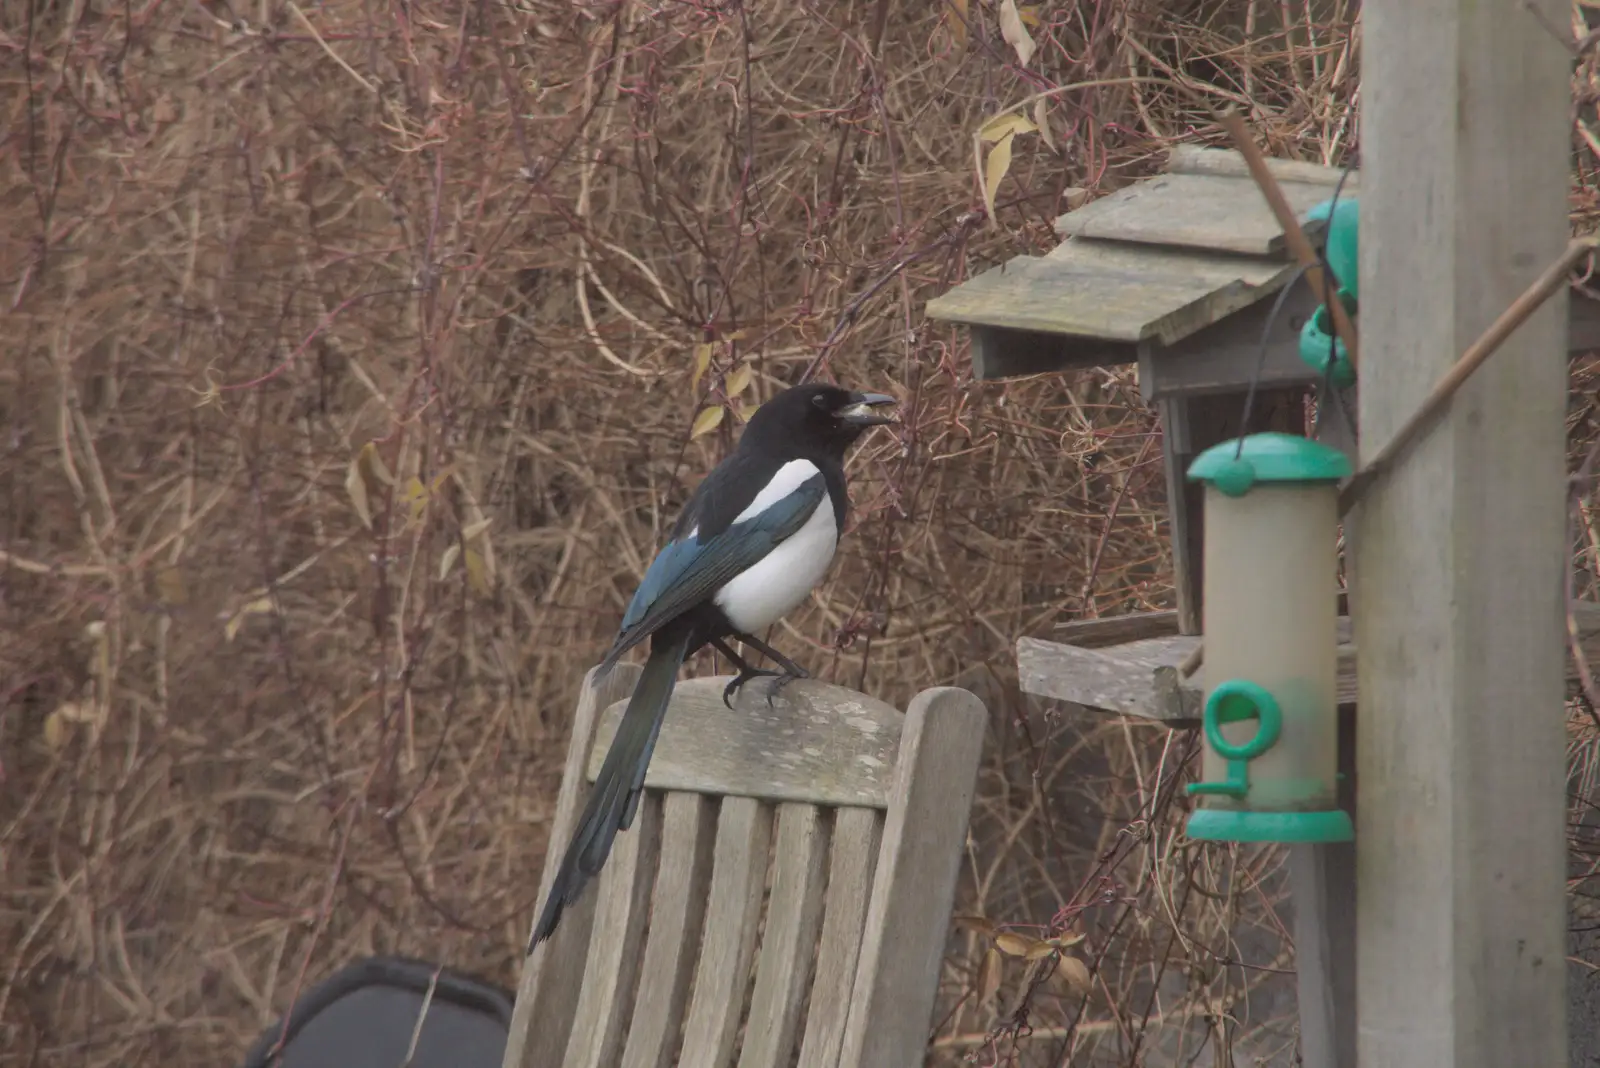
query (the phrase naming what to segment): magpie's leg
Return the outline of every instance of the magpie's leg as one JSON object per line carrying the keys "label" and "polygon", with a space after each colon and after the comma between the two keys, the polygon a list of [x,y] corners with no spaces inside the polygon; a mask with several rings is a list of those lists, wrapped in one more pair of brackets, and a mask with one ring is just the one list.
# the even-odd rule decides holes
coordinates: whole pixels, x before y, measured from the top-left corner
{"label": "magpie's leg", "polygon": [[782,673],[764,673],[776,676],[768,691],[768,702],[770,707],[775,696],[785,687],[797,679],[811,678],[810,673],[803,667],[795,663],[754,635],[740,633],[735,636],[743,643],[754,648],[783,669]]}
{"label": "magpie's leg", "polygon": [[810,673],[803,667],[798,665],[754,635],[740,633],[735,635],[741,642],[755,649],[781,667],[786,675],[792,678],[810,678]]}
{"label": "magpie's leg", "polygon": [[738,670],[738,675],[724,688],[723,699],[726,706],[732,708],[732,699],[742,686],[754,678],[765,677],[779,677],[781,673],[777,672],[753,668],[722,638],[714,638],[709,643],[725,656]]}

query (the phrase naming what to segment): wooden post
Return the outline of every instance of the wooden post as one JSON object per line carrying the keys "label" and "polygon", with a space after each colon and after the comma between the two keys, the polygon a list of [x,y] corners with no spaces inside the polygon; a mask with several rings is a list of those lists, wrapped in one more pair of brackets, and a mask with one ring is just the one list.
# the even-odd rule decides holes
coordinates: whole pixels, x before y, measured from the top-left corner
{"label": "wooden post", "polygon": [[[1345,842],[1324,844],[1302,843],[1289,847],[1289,867],[1293,904],[1301,1063],[1304,1068],[1352,1068],[1356,1063],[1356,844]],[[1344,411],[1354,418],[1355,390],[1350,388],[1337,398],[1323,393],[1317,438],[1346,453],[1354,466],[1359,461],[1358,438]],[[1344,703],[1338,709],[1339,806],[1351,814],[1360,837],[1360,820],[1356,808],[1356,708]],[[1345,563],[1347,580],[1354,574],[1347,531]]]}
{"label": "wooden post", "polygon": [[[1568,309],[1564,292],[1528,321],[1455,398],[1448,414],[1353,513],[1359,555],[1354,602],[1359,669],[1358,1055],[1361,1068],[1497,1068],[1508,1064],[1556,1068],[1568,1064],[1565,1004],[1563,636],[1565,335]],[[1570,54],[1550,28],[1569,24],[1565,1],[1373,0],[1365,6],[1361,223],[1361,456],[1367,460],[1384,444],[1463,349],[1561,251],[1567,240]]]}

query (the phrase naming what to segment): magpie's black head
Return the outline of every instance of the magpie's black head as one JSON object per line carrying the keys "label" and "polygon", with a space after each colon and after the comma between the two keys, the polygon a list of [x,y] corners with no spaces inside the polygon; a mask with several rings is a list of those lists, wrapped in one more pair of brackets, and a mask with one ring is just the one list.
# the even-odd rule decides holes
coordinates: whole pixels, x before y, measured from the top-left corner
{"label": "magpie's black head", "polygon": [[811,383],[793,387],[778,394],[757,409],[749,421],[742,439],[764,447],[803,452],[820,449],[840,455],[864,432],[872,426],[894,423],[894,419],[880,410],[896,401],[886,394],[856,392],[827,384]]}

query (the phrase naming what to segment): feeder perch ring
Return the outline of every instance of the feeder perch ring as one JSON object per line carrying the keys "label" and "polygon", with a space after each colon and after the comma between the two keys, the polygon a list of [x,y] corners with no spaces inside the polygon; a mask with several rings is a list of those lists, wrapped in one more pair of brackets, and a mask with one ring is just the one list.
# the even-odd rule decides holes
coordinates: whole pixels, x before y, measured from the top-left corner
{"label": "feeder perch ring", "polygon": [[[1208,696],[1203,712],[1203,726],[1206,737],[1215,752],[1228,761],[1246,761],[1254,759],[1264,753],[1276,743],[1282,732],[1282,713],[1277,701],[1268,690],[1256,683],[1241,678],[1219,683]],[[1259,726],[1255,735],[1242,744],[1231,743],[1221,732],[1222,724],[1257,718]]]}

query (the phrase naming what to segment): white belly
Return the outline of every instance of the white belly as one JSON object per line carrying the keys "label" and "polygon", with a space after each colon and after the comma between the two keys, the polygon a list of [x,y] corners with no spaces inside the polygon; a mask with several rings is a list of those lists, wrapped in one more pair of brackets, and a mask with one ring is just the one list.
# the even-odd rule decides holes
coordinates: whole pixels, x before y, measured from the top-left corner
{"label": "white belly", "polygon": [[723,586],[712,600],[740,632],[757,635],[801,604],[823,577],[832,561],[838,537],[831,501],[825,496],[807,521],[796,533],[781,543],[764,559]]}

